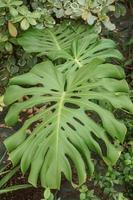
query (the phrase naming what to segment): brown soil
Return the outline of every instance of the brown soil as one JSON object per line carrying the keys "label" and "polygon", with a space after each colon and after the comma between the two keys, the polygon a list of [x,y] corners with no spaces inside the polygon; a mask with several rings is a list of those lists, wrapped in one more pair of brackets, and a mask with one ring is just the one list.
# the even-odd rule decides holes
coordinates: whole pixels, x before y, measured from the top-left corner
{"label": "brown soil", "polygon": [[[1,195],[0,196],[0,200],[41,200],[43,197],[43,188],[39,187],[37,188],[32,188],[24,189],[8,193]],[[61,199],[62,200],[79,200],[79,193],[78,191],[73,189],[71,185],[65,180],[62,181],[62,186],[60,191],[52,191],[54,192],[56,197],[58,198],[59,196]],[[23,177],[20,172],[18,174],[9,181],[7,187],[10,186],[19,184],[23,184],[27,183],[27,178]],[[97,186],[94,187],[93,183],[89,181],[87,182],[88,186],[90,189],[94,189],[96,195],[102,200],[107,200],[107,199],[99,187]]]}

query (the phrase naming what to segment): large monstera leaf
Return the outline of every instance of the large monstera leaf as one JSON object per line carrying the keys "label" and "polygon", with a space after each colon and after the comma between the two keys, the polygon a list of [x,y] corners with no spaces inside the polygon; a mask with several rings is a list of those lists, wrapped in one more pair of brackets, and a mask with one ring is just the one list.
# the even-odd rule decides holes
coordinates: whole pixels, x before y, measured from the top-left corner
{"label": "large monstera leaf", "polygon": [[[61,174],[65,175],[66,179],[72,182],[72,170],[74,166],[78,174],[79,185],[85,182],[87,174],[91,175],[94,169],[94,165],[92,159],[93,152],[101,157],[107,164],[111,165],[115,163],[120,155],[121,149],[114,145],[115,140],[123,142],[126,133],[126,129],[125,125],[116,119],[111,112],[98,104],[98,100],[108,101],[114,108],[123,108],[132,112],[133,112],[133,106],[128,95],[129,90],[126,81],[124,80],[125,76],[122,68],[111,64],[102,64],[100,60],[95,59],[89,64],[81,68],[66,75],[62,73],[49,61],[48,61],[35,65],[29,73],[15,77],[10,80],[10,85],[6,92],[4,100],[5,104],[11,106],[5,120],[8,125],[12,125],[16,123],[19,117],[19,114],[24,110],[36,106],[42,107],[32,117],[28,118],[20,129],[12,136],[5,140],[5,144],[9,152],[10,158],[14,165],[14,166],[20,163],[22,172],[30,171],[28,181],[36,187],[39,178],[43,187],[56,188],[60,188],[61,178]],[[98,121],[95,121],[92,113],[99,117]],[[27,129],[31,128],[32,133],[30,135]],[[29,97],[24,100],[24,96]],[[101,149],[103,145],[105,149]]]}
{"label": "large monstera leaf", "polygon": [[121,54],[118,50],[115,49],[116,45],[112,40],[108,39],[100,39],[98,35],[99,34],[94,33],[90,28],[86,28],[86,26],[80,26],[76,28],[74,25],[74,28],[61,24],[60,26],[56,26],[53,28],[47,28],[41,31],[40,30],[32,29],[30,31],[26,31],[18,40],[19,44],[23,46],[24,50],[31,53],[40,53],[45,55],[49,58],[55,61],[56,60],[59,64],[58,59],[63,58],[66,62],[64,63],[57,67],[59,67],[61,71],[66,71],[69,69],[74,70],[83,66],[88,63],[92,61],[91,60],[95,58],[99,58],[105,60],[108,58],[114,58],[121,59],[123,58]]}
{"label": "large monstera leaf", "polygon": [[24,34],[23,33],[19,39],[18,37],[18,43],[23,46],[24,50],[30,53],[41,53],[53,59],[55,59],[57,55],[57,51],[58,53],[65,55],[62,53],[65,51],[69,51],[71,46],[72,41],[76,39],[77,38],[81,38],[90,33],[91,31],[91,29],[90,29],[85,26],[77,26],[75,23],[74,27],[66,25],[66,22],[64,25],[64,23],[61,25],[56,25],[55,27],[51,28],[46,28],[42,30],[32,29],[28,31],[27,30]]}

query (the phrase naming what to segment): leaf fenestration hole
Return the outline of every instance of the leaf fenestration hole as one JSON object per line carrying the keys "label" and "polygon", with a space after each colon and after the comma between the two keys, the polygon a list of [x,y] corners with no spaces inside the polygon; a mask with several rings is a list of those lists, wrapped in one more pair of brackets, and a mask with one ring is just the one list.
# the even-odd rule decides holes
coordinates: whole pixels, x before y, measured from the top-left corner
{"label": "leaf fenestration hole", "polygon": [[68,103],[64,103],[64,106],[68,108],[75,109],[79,109],[81,107],[77,105],[72,103],[66,102]]}
{"label": "leaf fenestration hole", "polygon": [[69,98],[76,99],[81,99],[81,97],[77,96],[72,96]]}
{"label": "leaf fenestration hole", "polygon": [[94,111],[89,110],[85,110],[85,115],[86,113],[87,117],[91,118],[92,120],[98,123],[101,123],[101,119],[99,115]]}
{"label": "leaf fenestration hole", "polygon": [[[47,108],[49,108],[55,105],[56,104],[58,103],[55,101],[51,101],[47,106]],[[53,112],[56,110],[53,108],[50,110]]]}
{"label": "leaf fenestration hole", "polygon": [[[69,156],[66,152],[65,156],[69,163],[70,163],[71,169],[72,170],[74,171],[75,176],[72,176],[72,182],[76,184],[79,184],[78,177],[78,173],[76,168],[74,162],[70,156],[70,154]],[[69,140],[68,137],[67,139]],[[69,142],[71,143],[70,140]],[[72,143],[72,145],[73,145],[73,144]]]}
{"label": "leaf fenestration hole", "polygon": [[61,127],[62,130],[65,131],[64,127]]}
{"label": "leaf fenestration hole", "polygon": [[66,79],[64,86],[64,91],[68,90],[67,89],[67,81]]}
{"label": "leaf fenestration hole", "polygon": [[54,92],[59,92],[59,90],[53,89],[50,90]]}
{"label": "leaf fenestration hole", "polygon": [[97,137],[92,131],[91,134],[93,138],[99,145],[101,149],[103,156],[107,156],[107,148],[105,143],[102,139]]}
{"label": "leaf fenestration hole", "polygon": [[73,119],[83,126],[85,126],[85,124],[79,119],[75,117],[73,117]]}
{"label": "leaf fenestration hole", "polygon": [[72,130],[76,131],[76,129],[71,123],[67,122],[66,123]]}
{"label": "leaf fenestration hole", "polygon": [[50,131],[45,138],[48,138],[52,133],[52,131]]}

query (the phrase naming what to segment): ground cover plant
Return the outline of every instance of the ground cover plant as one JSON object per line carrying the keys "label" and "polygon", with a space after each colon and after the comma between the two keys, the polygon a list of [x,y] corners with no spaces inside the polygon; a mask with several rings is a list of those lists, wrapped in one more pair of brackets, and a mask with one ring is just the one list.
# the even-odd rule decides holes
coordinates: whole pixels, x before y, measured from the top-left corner
{"label": "ground cover plant", "polygon": [[[132,199],[133,181],[132,168],[133,164],[132,143],[132,115],[133,111],[132,96],[132,77],[131,73],[132,67],[132,2],[128,1],[116,1],[112,0],[94,1],[50,1],[18,1],[2,0],[0,3],[0,27],[1,33],[0,61],[1,65],[0,72],[1,83],[0,90],[1,95],[0,100],[0,193],[1,199],[48,199],[50,200],[75,199],[87,200],[91,199],[128,200]],[[130,25],[121,29],[121,23],[128,17]],[[129,16],[123,17],[126,13],[127,9]],[[120,27],[119,32],[117,26]],[[124,56],[126,56],[126,62]]]}

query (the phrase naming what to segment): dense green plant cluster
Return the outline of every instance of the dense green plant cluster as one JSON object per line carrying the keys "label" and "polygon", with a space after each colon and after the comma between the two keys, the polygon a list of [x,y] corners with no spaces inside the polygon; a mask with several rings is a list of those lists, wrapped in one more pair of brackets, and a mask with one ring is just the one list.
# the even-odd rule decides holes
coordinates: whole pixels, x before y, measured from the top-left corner
{"label": "dense green plant cluster", "polygon": [[80,200],[101,200],[94,194],[94,190],[89,190],[86,185],[84,185],[79,189],[80,193]]}
{"label": "dense green plant cluster", "polygon": [[[95,190],[96,195],[92,189],[89,189],[90,187],[88,182],[88,188],[87,186],[83,186],[79,191],[80,191],[80,199],[87,199],[85,200],[94,199],[98,200],[102,198],[100,197],[99,199],[97,192],[97,187],[101,188],[102,192],[102,194],[106,196],[108,200],[129,200],[133,198],[132,189],[133,191],[133,178],[132,174],[133,170],[133,150],[132,145],[130,140],[130,144],[126,143],[125,142],[126,147],[125,150],[121,155],[119,160],[115,166],[113,168],[111,167],[105,170],[105,168],[100,166],[101,167],[98,167],[94,174],[93,178],[91,180],[91,185],[93,182]],[[99,166],[98,162],[97,165],[98,166]]]}
{"label": "dense green plant cluster", "polygon": [[[123,0],[101,0],[103,1],[95,0],[96,1],[88,0],[78,0],[74,1],[70,0],[65,1],[59,0],[37,0],[31,1],[23,0],[1,0],[0,3],[0,84],[4,86],[8,83],[9,78],[18,73],[22,73],[29,70],[29,66],[33,66],[36,62],[34,58],[32,60],[32,56],[24,52],[17,46],[17,42],[15,38],[25,30],[31,27],[35,27],[39,29],[43,29],[45,27],[52,27],[61,20],[65,18],[67,19],[71,19],[75,20],[82,19],[83,23],[87,23],[89,27],[90,26],[95,25],[95,29],[100,32],[103,24],[108,28],[112,30],[116,26],[111,23],[109,18],[108,11],[110,14],[113,10],[113,14],[118,16],[124,15],[125,11],[124,2]],[[0,94],[4,92],[1,89]],[[33,62],[33,64],[29,64],[29,62]]]}
{"label": "dense green plant cluster", "polygon": [[119,118],[121,115],[121,119],[125,118],[124,119],[124,120],[126,123],[128,130],[128,134],[126,138],[126,140],[123,146],[124,150],[121,155],[120,158],[115,166],[110,168],[110,167],[106,170],[105,171],[104,167],[100,168],[98,167],[93,178],[94,184],[100,187],[104,193],[105,194],[107,195],[109,200],[112,200],[119,199],[119,197],[119,195],[122,196],[120,199],[132,199],[133,197],[133,192],[132,194],[133,186],[133,145],[132,134],[133,128],[132,124],[133,124],[132,116],[124,115],[119,113]]}
{"label": "dense green plant cluster", "polygon": [[[78,0],[74,1],[72,0],[68,0],[64,1],[60,0],[55,1],[51,0],[39,0],[41,1],[36,1],[31,4],[33,8],[41,7],[48,8],[50,12],[48,13],[53,13],[56,17],[57,18],[70,18],[68,17],[75,19],[80,18],[87,22],[90,25],[96,24],[98,31],[101,31],[101,23],[102,23],[110,30],[111,30],[115,29],[115,25],[112,24],[107,14],[111,11],[115,12],[115,5],[118,14],[118,9],[120,15],[125,13],[125,9],[124,6],[117,1],[113,0],[100,0],[102,1],[96,0],[94,1],[90,0]],[[45,1],[45,5],[44,7],[44,3]]]}
{"label": "dense green plant cluster", "polygon": [[123,200],[127,200],[126,196],[125,198],[123,193],[125,189],[124,187],[125,181],[124,183],[121,179],[121,175],[123,175],[118,171],[116,170],[118,169],[109,168],[106,173],[104,172],[106,174],[102,174],[97,172],[97,174],[95,174],[94,180],[94,184],[100,186],[100,187],[105,195],[107,196],[109,200],[116,200],[120,199]]}
{"label": "dense green plant cluster", "polygon": [[[125,9],[121,1],[113,0],[101,0],[103,1],[95,0],[96,1],[88,0],[75,0],[77,1],[69,0],[65,1],[59,0],[35,0],[30,3],[28,1],[16,0],[1,0],[0,5],[0,41],[1,45],[0,48],[1,52],[5,48],[8,52],[12,52],[12,42],[10,41],[10,37],[16,37],[18,33],[22,30],[27,30],[31,26],[36,26],[39,30],[47,26],[49,27],[54,25],[56,22],[55,17],[58,19],[64,18],[68,18],[77,19],[79,18],[84,20],[90,25],[96,24],[98,32],[101,32],[101,22],[110,30],[115,30],[115,25],[111,23],[109,16],[107,15],[109,11],[116,11],[117,15],[125,14]],[[8,25],[8,30],[7,28]]]}

